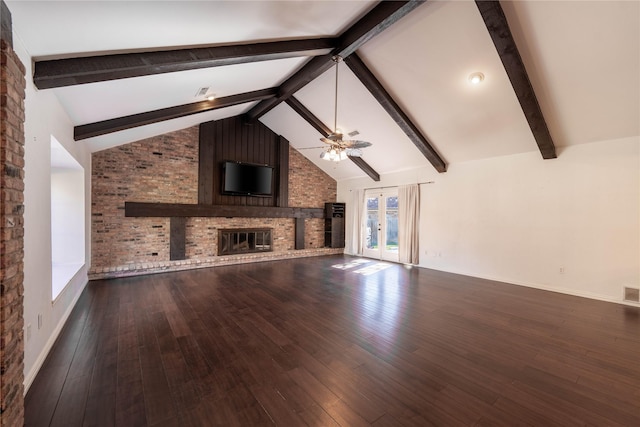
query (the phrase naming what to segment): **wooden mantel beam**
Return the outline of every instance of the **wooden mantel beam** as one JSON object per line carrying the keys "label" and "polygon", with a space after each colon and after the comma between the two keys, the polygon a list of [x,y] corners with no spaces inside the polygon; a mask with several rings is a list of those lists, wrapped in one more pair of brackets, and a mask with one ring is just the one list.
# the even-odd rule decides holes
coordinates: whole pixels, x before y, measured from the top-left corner
{"label": "wooden mantel beam", "polygon": [[534,137],[544,159],[552,159],[557,157],[555,146],[551,136],[526,70],[511,32],[505,15],[499,1],[476,0],[476,4],[499,55]]}
{"label": "wooden mantel beam", "polygon": [[236,217],[259,218],[324,218],[325,213],[323,208],[278,207],[253,206],[225,205],[183,204],[161,203],[129,202],[125,202],[125,217]]}
{"label": "wooden mantel beam", "polygon": [[38,89],[45,89],[119,79],[212,67],[303,56],[315,56],[329,54],[336,46],[339,40],[332,38],[293,40],[202,47],[183,49],[127,53],[35,61],[33,82]]}

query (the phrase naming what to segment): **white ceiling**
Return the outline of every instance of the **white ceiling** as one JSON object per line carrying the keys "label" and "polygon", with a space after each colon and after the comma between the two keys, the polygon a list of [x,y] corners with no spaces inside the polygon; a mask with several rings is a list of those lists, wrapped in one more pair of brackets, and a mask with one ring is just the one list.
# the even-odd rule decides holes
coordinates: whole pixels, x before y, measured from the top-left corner
{"label": "white ceiling", "polygon": [[[363,46],[357,53],[446,161],[450,163],[535,151],[537,146],[474,1],[428,1]],[[519,1],[501,2],[559,154],[568,145],[640,135],[640,1]],[[35,60],[137,50],[156,50],[190,46],[332,36],[340,34],[377,3],[368,1],[69,1],[6,1],[13,17],[14,35]],[[278,85],[306,62],[306,57],[187,71],[53,89],[75,126],[197,101],[195,94],[200,87],[211,87],[211,92],[220,97]],[[338,128],[346,132],[359,130],[358,138],[374,144],[365,150],[363,159],[381,174],[417,167],[432,167],[344,63],[339,70]],[[204,122],[245,113],[255,102],[78,141],[96,151]],[[282,103],[260,119],[271,129],[287,138],[295,148],[320,146],[320,135],[287,105]],[[294,95],[328,126],[333,127],[335,70],[330,70]],[[318,158],[321,149],[302,149],[303,153],[337,180],[365,175],[353,162],[329,163]],[[467,76],[477,70],[485,74],[485,80],[479,87],[468,84]]]}

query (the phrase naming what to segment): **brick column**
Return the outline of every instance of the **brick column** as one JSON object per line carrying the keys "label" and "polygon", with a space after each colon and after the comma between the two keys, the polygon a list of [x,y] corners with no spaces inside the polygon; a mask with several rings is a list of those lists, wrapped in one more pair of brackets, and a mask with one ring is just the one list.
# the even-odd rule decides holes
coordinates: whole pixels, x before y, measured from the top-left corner
{"label": "brick column", "polygon": [[24,196],[24,119],[25,69],[12,47],[11,38],[6,36],[6,7],[2,1],[2,38],[0,38],[0,165],[0,376],[0,426],[22,426],[24,422],[23,376],[24,360],[23,320],[24,238],[23,206]]}

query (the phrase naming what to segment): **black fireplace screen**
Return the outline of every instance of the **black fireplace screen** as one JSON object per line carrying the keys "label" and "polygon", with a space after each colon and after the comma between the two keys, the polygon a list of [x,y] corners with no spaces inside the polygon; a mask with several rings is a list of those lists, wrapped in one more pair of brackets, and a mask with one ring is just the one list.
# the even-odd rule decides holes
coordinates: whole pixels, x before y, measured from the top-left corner
{"label": "black fireplace screen", "polygon": [[218,255],[226,255],[244,253],[263,252],[272,251],[272,229],[220,229],[218,236]]}

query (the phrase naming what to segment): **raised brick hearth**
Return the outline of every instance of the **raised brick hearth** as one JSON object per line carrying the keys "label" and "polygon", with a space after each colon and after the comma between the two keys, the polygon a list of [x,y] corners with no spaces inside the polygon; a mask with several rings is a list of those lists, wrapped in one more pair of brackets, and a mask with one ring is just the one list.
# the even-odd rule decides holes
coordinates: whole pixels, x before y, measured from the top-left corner
{"label": "raised brick hearth", "polygon": [[178,261],[167,261],[135,263],[97,269],[93,269],[89,275],[89,280],[124,277],[156,273],[172,272],[192,269],[259,262],[271,261],[316,256],[343,254],[343,248],[319,248],[317,249],[291,250],[286,251],[242,254],[204,258],[182,260]]}

